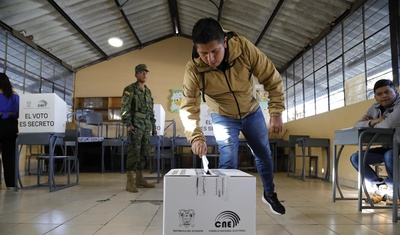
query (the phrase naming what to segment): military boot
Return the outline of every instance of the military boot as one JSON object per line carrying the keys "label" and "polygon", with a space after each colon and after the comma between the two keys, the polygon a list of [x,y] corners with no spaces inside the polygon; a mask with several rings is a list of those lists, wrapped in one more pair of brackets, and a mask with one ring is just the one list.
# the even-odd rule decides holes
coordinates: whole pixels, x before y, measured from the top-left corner
{"label": "military boot", "polygon": [[141,171],[137,171],[139,172],[136,172],[136,184],[138,188],[155,188],[155,185],[152,183],[148,183],[143,177],[143,173]]}
{"label": "military boot", "polygon": [[135,184],[134,177],[134,172],[132,171],[127,171],[127,178],[126,191],[135,193],[139,191],[138,190]]}

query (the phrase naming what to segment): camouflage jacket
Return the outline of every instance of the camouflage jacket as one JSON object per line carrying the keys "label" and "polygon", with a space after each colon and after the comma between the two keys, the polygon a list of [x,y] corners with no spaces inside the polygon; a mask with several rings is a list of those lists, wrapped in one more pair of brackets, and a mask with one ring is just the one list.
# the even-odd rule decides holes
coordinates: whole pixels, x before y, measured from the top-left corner
{"label": "camouflage jacket", "polygon": [[144,91],[140,86],[139,83],[135,82],[124,88],[121,101],[121,114],[122,122],[127,126],[131,125],[142,130],[148,129],[153,130],[156,128],[153,108],[154,104],[152,95],[150,89],[145,85]]}

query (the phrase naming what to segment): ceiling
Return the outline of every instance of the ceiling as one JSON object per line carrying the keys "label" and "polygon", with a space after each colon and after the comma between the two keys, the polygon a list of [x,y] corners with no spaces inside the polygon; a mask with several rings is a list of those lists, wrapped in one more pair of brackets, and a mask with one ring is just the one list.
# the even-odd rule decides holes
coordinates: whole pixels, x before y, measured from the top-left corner
{"label": "ceiling", "polygon": [[[192,28],[196,21],[205,17],[212,17],[219,20],[225,29],[232,30],[246,37],[270,58],[280,71],[299,54],[317,41],[342,19],[366,1],[360,0],[210,0],[0,0],[0,24],[16,36],[42,51],[56,57],[65,65],[75,71],[125,53],[143,48],[147,46],[165,39],[178,36],[190,38]],[[123,46],[118,48],[108,45],[108,39],[112,36],[119,36],[124,42]]]}

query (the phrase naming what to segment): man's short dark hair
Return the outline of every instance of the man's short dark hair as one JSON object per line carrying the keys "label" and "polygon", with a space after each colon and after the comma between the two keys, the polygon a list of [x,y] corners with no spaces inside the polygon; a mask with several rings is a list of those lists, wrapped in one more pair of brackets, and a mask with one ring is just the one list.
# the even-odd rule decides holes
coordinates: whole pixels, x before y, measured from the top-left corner
{"label": "man's short dark hair", "polygon": [[382,80],[378,80],[374,85],[374,94],[376,90],[380,88],[385,86],[389,86],[395,90],[395,88],[394,84],[391,80],[385,79],[380,79]]}
{"label": "man's short dark hair", "polygon": [[216,40],[218,40],[219,43],[223,43],[224,37],[224,32],[222,27],[217,20],[216,20],[212,18],[204,18],[199,20],[198,20],[196,24],[194,26],[192,32],[192,39],[194,44],[206,44],[211,41]]}

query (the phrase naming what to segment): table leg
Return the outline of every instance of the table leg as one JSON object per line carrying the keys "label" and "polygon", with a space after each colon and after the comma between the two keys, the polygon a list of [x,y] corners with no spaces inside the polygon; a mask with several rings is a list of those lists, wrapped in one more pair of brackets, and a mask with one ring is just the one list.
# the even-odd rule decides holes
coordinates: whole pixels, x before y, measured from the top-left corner
{"label": "table leg", "polygon": [[397,136],[395,133],[394,137],[393,150],[393,200],[392,217],[392,221],[397,223],[398,219],[398,207],[399,185],[398,187],[399,181],[399,162],[398,143]]}

